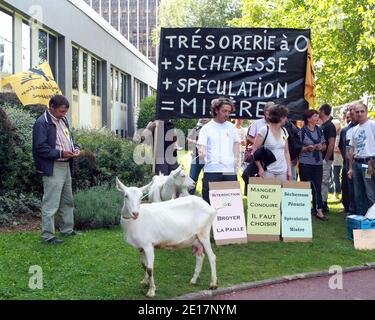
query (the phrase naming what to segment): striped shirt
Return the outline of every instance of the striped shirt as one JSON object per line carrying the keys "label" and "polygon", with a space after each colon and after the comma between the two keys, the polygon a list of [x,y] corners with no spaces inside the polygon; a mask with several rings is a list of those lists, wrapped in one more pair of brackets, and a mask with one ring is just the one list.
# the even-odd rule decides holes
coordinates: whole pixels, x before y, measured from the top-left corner
{"label": "striped shirt", "polygon": [[[55,118],[51,113],[49,113],[51,117],[53,124],[55,124],[56,128],[56,149],[62,151],[74,151],[74,148],[72,143],[71,136],[70,132],[66,125],[64,120]],[[68,159],[60,158],[56,160],[59,161],[65,161]]]}

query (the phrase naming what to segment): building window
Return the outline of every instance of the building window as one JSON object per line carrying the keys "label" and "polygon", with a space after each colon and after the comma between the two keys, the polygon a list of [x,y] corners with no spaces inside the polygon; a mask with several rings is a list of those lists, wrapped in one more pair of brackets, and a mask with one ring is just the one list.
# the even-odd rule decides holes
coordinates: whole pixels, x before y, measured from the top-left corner
{"label": "building window", "polygon": [[39,47],[39,63],[43,63],[47,61],[48,43],[47,44],[48,33],[43,30],[39,30],[39,37],[38,41]]}
{"label": "building window", "polygon": [[51,68],[51,70],[55,79],[56,79],[57,73],[57,38],[51,34],[45,31],[40,29],[39,32],[38,48],[39,52],[39,63],[43,63],[47,61],[48,61]]}
{"label": "building window", "polygon": [[93,57],[91,57],[91,87],[92,95],[99,96],[100,96],[100,61],[98,60]]}
{"label": "building window", "polygon": [[54,36],[50,34],[49,33],[48,41],[49,39],[48,52],[48,60],[51,67],[51,69],[55,79],[56,79],[57,71],[57,47],[57,38]]}
{"label": "building window", "polygon": [[78,81],[79,77],[79,52],[77,48],[73,47],[72,50],[72,87],[74,90],[78,90],[79,89],[79,85]]}
{"label": "building window", "polygon": [[27,70],[31,68],[31,29],[29,25],[23,21],[22,26],[22,68],[23,70]]}
{"label": "building window", "polygon": [[115,95],[113,100],[118,102],[119,100],[119,74],[117,70],[114,70],[114,95]]}
{"label": "building window", "polygon": [[122,90],[121,98],[121,102],[125,104],[129,103],[128,102],[128,76],[124,74],[121,74],[122,79],[122,83],[121,92]]}
{"label": "building window", "polygon": [[147,97],[148,93],[148,89],[147,84],[143,83],[144,82],[139,82],[140,86],[140,101]]}
{"label": "building window", "polygon": [[0,72],[11,74],[13,73],[13,17],[10,15],[0,10]]}
{"label": "building window", "polygon": [[113,76],[114,72],[113,68],[111,68],[110,75],[110,96],[112,102],[113,100]]}
{"label": "building window", "polygon": [[88,57],[87,53],[84,52],[83,55],[83,88],[83,92],[87,93],[88,91]]}

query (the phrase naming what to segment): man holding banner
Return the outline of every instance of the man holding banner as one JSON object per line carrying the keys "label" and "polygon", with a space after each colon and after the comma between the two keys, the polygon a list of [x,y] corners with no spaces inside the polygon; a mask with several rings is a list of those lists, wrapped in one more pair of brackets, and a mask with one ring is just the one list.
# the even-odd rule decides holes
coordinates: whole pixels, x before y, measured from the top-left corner
{"label": "man holding banner", "polygon": [[55,244],[62,244],[64,241],[55,237],[54,217],[56,213],[61,215],[63,224],[60,230],[62,235],[68,235],[72,236],[77,234],[74,230],[73,201],[71,175],[72,161],[73,157],[79,157],[80,153],[79,147],[74,144],[72,134],[65,116],[69,108],[69,103],[65,97],[61,95],[56,95],[49,101],[49,109],[41,116],[36,121],[33,128],[33,155],[36,167],[39,173],[43,174],[43,188],[44,192],[42,202],[42,238],[46,243]]}
{"label": "man holding banner", "polygon": [[211,101],[211,112],[213,119],[202,128],[197,143],[199,147],[199,157],[204,160],[205,164],[204,169],[203,186],[202,190],[203,198],[206,202],[210,203],[209,198],[209,182],[230,181],[237,181],[237,173],[240,140],[236,129],[234,125],[228,121],[229,117],[235,110],[234,103],[230,98],[220,97]]}

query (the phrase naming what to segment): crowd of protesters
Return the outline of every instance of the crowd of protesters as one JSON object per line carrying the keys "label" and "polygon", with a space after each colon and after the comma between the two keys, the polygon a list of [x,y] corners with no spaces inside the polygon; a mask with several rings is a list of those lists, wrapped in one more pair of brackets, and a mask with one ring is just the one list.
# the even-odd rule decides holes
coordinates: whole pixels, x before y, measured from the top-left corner
{"label": "crowd of protesters", "polygon": [[[209,182],[228,181],[236,181],[240,171],[245,183],[245,195],[249,178],[253,176],[277,179],[281,182],[296,180],[310,182],[312,191],[312,212],[318,220],[327,221],[329,189],[333,192],[334,200],[341,200],[344,213],[364,215],[375,202],[375,121],[369,120],[367,107],[363,102],[354,103],[340,110],[340,119],[333,119],[331,106],[327,104],[320,105],[319,110],[311,109],[306,110],[303,115],[303,124],[288,120],[288,109],[283,105],[269,102],[265,105],[263,118],[256,120],[246,128],[242,119],[236,119],[234,124],[230,119],[235,110],[234,102],[230,98],[221,97],[211,100],[211,119],[199,119],[198,123],[187,139],[193,150],[190,171],[190,176],[196,183],[203,169],[203,178],[202,197],[209,203]],[[52,98],[48,110],[36,122],[33,129],[33,156],[39,172],[43,174],[44,193],[42,207],[43,240],[47,243],[59,244],[65,241],[55,238],[54,217],[57,212],[62,213],[64,224],[60,230],[63,235],[78,235],[73,228],[73,207],[70,171],[72,159],[80,155],[79,146],[75,144],[65,115],[69,107],[69,102],[65,97],[59,95]],[[164,138],[164,148],[159,148],[155,156],[155,173],[167,175],[178,167],[177,156],[177,134],[173,123],[169,120],[163,122],[163,130],[157,130],[157,121],[151,121],[141,135],[141,141],[147,140],[147,136],[153,140],[156,132]],[[195,189],[189,192],[195,194]]]}
{"label": "crowd of protesters", "polygon": [[[319,109],[307,109],[303,115],[303,122],[287,120],[288,110],[285,106],[271,102],[264,107],[264,117],[253,122],[246,128],[241,119],[231,123],[229,118],[234,106],[230,99],[218,98],[214,107],[213,119],[200,119],[197,124],[196,137],[188,139],[198,145],[196,161],[200,163],[198,172],[196,163],[192,163],[191,177],[197,182],[200,170],[204,170],[203,187],[204,198],[208,201],[208,181],[216,181],[237,180],[236,173],[241,173],[245,183],[244,193],[246,194],[248,179],[253,176],[278,179],[282,182],[295,180],[310,182],[312,191],[312,213],[317,219],[328,221],[328,192],[333,193],[333,200],[342,202],[344,213],[365,215],[369,207],[375,203],[375,181],[368,169],[372,160],[375,169],[375,122],[368,119],[367,106],[361,102],[351,104],[341,109],[339,119],[333,119],[331,105],[322,104]],[[221,114],[225,105],[231,106],[219,120],[217,116]],[[270,154],[276,158],[269,163],[261,159],[270,158]],[[300,143],[297,156],[295,150],[289,150],[291,146],[295,148]],[[298,141],[289,141],[292,135],[297,136]],[[204,133],[198,140],[199,131]]]}

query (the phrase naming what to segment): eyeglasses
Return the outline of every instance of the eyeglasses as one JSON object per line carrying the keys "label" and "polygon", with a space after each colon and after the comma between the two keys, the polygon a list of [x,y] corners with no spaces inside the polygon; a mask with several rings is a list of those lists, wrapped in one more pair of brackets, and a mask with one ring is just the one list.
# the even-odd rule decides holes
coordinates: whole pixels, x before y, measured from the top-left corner
{"label": "eyeglasses", "polygon": [[363,113],[367,112],[364,110],[360,110],[355,112],[357,113],[355,114]]}

